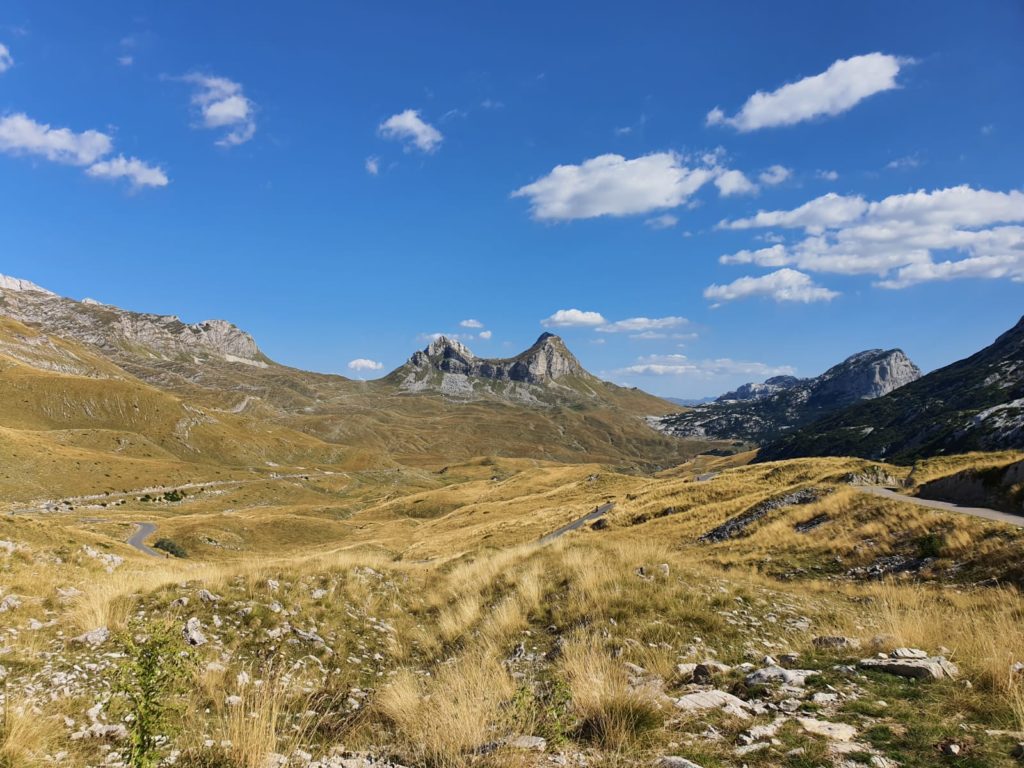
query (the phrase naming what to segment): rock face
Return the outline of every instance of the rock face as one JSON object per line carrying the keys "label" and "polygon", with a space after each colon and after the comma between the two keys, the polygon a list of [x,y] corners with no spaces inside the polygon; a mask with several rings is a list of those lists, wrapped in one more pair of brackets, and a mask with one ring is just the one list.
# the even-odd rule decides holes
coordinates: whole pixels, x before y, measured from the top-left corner
{"label": "rock face", "polygon": [[1023,319],[992,344],[974,355],[928,374],[875,400],[854,404],[773,441],[762,449],[758,460],[771,460],[807,456],[845,455],[904,463],[937,454],[1024,447],[1024,323]]}
{"label": "rock face", "polygon": [[774,439],[791,429],[804,425],[821,416],[861,401],[881,397],[919,378],[921,372],[900,349],[876,350],[858,352],[816,378],[800,379],[790,376],[774,377],[760,384],[746,384],[708,404],[651,422],[660,431],[680,437],[705,437],[721,439],[737,439],[760,443]]}
{"label": "rock face", "polygon": [[[476,357],[466,346],[457,340],[441,336],[432,341],[425,349],[414,353],[406,364],[386,377],[397,382],[402,390],[411,392],[438,391],[452,398],[471,399],[488,396],[497,396],[526,401],[542,402],[545,398],[545,391],[579,391],[581,383],[597,384],[599,380],[587,373],[558,336],[544,332],[529,349],[512,358],[494,359]],[[574,379],[571,386],[565,382],[569,379]]]}
{"label": "rock face", "polygon": [[0,313],[30,325],[42,326],[46,331],[94,345],[107,353],[127,352],[165,359],[211,355],[227,361],[260,366],[266,365],[266,360],[252,337],[227,321],[211,320],[188,324],[173,316],[131,312],[90,300],[81,302],[59,296],[27,281],[0,275]]}

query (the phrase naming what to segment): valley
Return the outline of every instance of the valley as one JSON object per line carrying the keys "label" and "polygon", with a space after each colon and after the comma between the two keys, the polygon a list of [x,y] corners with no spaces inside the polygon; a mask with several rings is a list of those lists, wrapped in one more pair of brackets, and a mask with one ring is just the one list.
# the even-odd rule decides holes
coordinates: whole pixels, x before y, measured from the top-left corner
{"label": "valley", "polygon": [[[436,338],[398,369],[372,382],[298,371],[269,360],[248,334],[221,320],[195,324],[65,299],[9,278],[0,287],[0,674],[4,685],[0,765],[173,765],[185,768],[285,768],[628,766],[851,766],[1017,765],[1024,746],[1024,698],[1022,446],[1011,431],[977,451],[855,451],[842,442],[815,455],[768,460],[819,427],[903,407],[889,404],[947,380],[943,371],[923,375],[899,350],[860,352],[819,377],[754,383],[692,410],[589,374],[559,337],[546,333],[520,356],[481,359],[456,339]],[[989,370],[1016,371],[1016,330],[979,357]],[[976,409],[996,409],[994,390],[1015,399],[1014,386],[985,382]],[[969,413],[962,386],[956,416]]]}

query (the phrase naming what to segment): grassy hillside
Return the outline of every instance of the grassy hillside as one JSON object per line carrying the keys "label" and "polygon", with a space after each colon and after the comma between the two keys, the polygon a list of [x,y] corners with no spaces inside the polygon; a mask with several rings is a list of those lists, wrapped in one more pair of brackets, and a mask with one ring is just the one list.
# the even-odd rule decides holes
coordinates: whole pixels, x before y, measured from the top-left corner
{"label": "grassy hillside", "polygon": [[[848,484],[852,477],[930,478],[984,464],[985,456],[900,467],[851,459],[805,460],[753,465],[705,457],[655,477],[615,473],[602,467],[512,459],[479,459],[431,471],[403,468],[227,480],[165,499],[129,494],[122,505],[0,516],[0,565],[10,634],[2,660],[7,676],[0,754],[13,765],[31,765],[61,751],[67,765],[95,765],[126,747],[114,727],[140,711],[126,693],[150,653],[168,674],[148,694],[166,708],[154,754],[179,750],[177,765],[263,767],[271,753],[326,758],[334,749],[422,766],[541,766],[553,759],[577,765],[640,765],[671,754],[705,766],[797,766],[885,763],[924,768],[953,743],[969,765],[1012,766],[1013,732],[1024,727],[1021,683],[1011,664],[1024,656],[1019,627],[1024,605],[1016,587],[990,587],[990,579],[1022,584],[1019,556],[1024,530],[876,498]],[[915,681],[855,667],[861,658],[906,645],[949,656],[962,670],[959,680]],[[185,558],[152,559],[124,544],[139,519],[158,524],[149,541],[172,540]],[[702,542],[701,535],[772,500],[812,491],[809,501],[778,505],[724,541]],[[609,500],[616,504],[606,519],[544,546],[539,537]],[[806,676],[805,684],[749,681],[769,656]],[[686,711],[679,702],[710,691],[737,697],[733,710]],[[870,567],[898,558],[916,561],[912,567],[872,579]],[[861,647],[822,647],[814,637],[844,635]],[[187,623],[202,632],[203,643],[189,648],[181,637]],[[111,633],[94,645],[70,639],[102,627]],[[708,680],[692,681],[694,664],[714,660]],[[54,675],[64,675],[60,696],[50,697]]]}

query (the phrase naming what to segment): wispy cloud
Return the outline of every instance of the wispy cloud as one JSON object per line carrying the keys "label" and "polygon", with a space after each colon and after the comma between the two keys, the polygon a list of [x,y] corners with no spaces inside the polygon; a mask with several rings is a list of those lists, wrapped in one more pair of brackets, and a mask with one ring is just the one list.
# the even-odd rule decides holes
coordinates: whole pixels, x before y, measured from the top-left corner
{"label": "wispy cloud", "polygon": [[913,61],[909,59],[876,52],[835,61],[825,72],[790,83],[770,92],[759,91],[750,96],[738,113],[729,118],[718,106],[708,113],[706,121],[708,125],[729,125],[742,133],[770,127],[791,125],[818,117],[838,115],[849,110],[869,96],[899,87],[896,78],[902,68]]}
{"label": "wispy cloud", "polygon": [[366,172],[372,176],[376,176],[380,173],[379,160],[376,156],[371,156],[366,158],[364,165]]}
{"label": "wispy cloud", "polygon": [[758,178],[761,183],[767,186],[774,186],[782,183],[789,179],[792,175],[792,170],[782,165],[777,164],[771,166],[760,173]]}
{"label": "wispy cloud", "polygon": [[192,97],[192,103],[199,111],[202,127],[215,130],[224,130],[222,136],[216,143],[220,146],[236,146],[249,141],[256,132],[255,105],[244,94],[242,85],[227,78],[200,73],[191,73],[181,79],[196,86],[196,90]]}
{"label": "wispy cloud", "polygon": [[659,318],[635,317],[599,325],[596,330],[603,333],[637,333],[677,328],[690,322],[685,318],[677,316],[668,316]]}
{"label": "wispy cloud", "polygon": [[790,366],[773,366],[760,362],[739,361],[728,358],[693,360],[682,354],[640,356],[635,364],[619,369],[616,373],[623,375],[679,376],[697,378],[710,378],[720,376],[736,376],[767,377],[781,375],[792,375],[796,371]]}
{"label": "wispy cloud", "polygon": [[407,109],[402,112],[391,116],[379,125],[378,131],[382,137],[399,141],[403,143],[407,151],[413,148],[418,149],[426,153],[431,153],[437,150],[443,140],[443,136],[440,131],[422,119],[418,110]]}
{"label": "wispy cloud", "polygon": [[0,74],[4,73],[14,66],[14,60],[6,44],[0,43]]}
{"label": "wispy cloud", "polygon": [[475,329],[480,329],[485,327],[481,321],[474,319],[466,319],[461,321],[460,321],[459,325],[464,328]]}

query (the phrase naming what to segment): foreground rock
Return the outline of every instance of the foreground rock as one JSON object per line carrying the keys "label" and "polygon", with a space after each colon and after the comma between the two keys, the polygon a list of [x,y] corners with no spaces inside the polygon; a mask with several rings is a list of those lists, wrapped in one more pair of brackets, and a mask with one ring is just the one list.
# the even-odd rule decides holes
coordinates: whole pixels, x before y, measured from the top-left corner
{"label": "foreground rock", "polygon": [[915,649],[900,648],[895,650],[887,657],[863,659],[858,664],[863,669],[871,669],[911,679],[956,679],[959,675],[959,668],[943,656],[928,656],[925,652]]}

